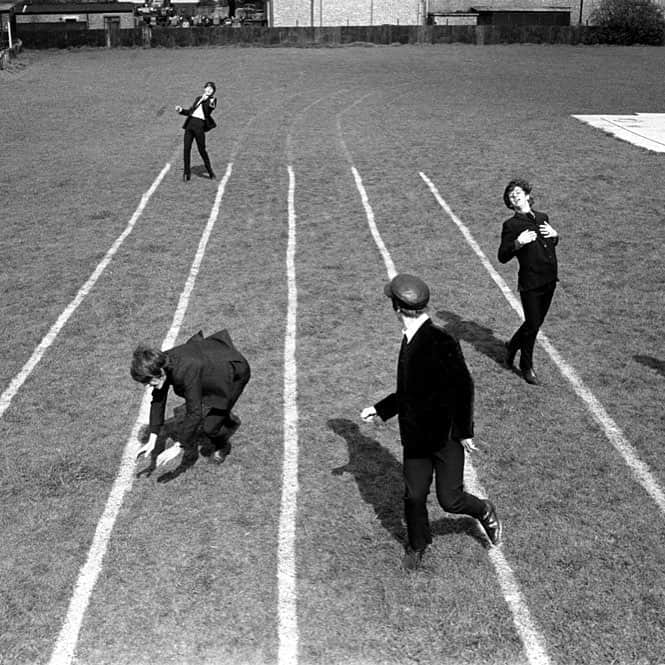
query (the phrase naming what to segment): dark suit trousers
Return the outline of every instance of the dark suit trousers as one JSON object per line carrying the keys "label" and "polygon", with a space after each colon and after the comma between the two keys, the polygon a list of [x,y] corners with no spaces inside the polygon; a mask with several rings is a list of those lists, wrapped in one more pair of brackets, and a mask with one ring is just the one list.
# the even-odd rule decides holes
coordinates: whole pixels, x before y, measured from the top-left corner
{"label": "dark suit trousers", "polygon": [[191,149],[193,141],[196,141],[197,148],[208,173],[212,175],[212,170],[210,160],[206,148],[205,134],[203,129],[204,125],[203,121],[197,118],[190,118],[184,136],[184,174],[191,174]]}
{"label": "dark suit trousers", "polygon": [[437,499],[444,511],[451,513],[466,514],[478,519],[485,514],[485,504],[477,497],[464,491],[463,482],[464,460],[464,450],[459,441],[451,440],[447,441],[442,449],[425,458],[403,458],[403,469],[405,484],[404,504],[409,544],[414,550],[422,550],[432,542],[429,520],[427,510],[427,499],[434,474]]}
{"label": "dark suit trousers", "polygon": [[521,351],[519,364],[521,370],[527,370],[533,368],[533,352],[537,335],[548,311],[556,288],[556,282],[551,282],[547,284],[537,288],[520,292],[525,320],[510,340],[509,345],[510,352],[514,354],[519,350]]}
{"label": "dark suit trousers", "polygon": [[[230,361],[234,371],[233,383],[229,391],[229,397],[226,409],[210,408],[204,417],[201,431],[210,443],[202,445],[202,454],[209,455],[215,450],[223,450],[229,447],[229,438],[238,429],[239,421],[232,413],[232,409],[243,391],[250,378],[249,366],[245,363]],[[196,445],[193,448],[185,452],[184,462],[193,463],[199,455]]]}

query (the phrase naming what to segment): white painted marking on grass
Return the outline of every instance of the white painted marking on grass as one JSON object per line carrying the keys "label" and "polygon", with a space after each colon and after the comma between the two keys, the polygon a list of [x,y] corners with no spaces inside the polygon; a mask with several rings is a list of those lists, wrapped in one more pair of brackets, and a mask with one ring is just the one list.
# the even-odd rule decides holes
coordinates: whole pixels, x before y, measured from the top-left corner
{"label": "white painted marking on grass", "polygon": [[[82,623],[93,590],[98,578],[111,534],[125,496],[132,486],[136,464],[136,456],[139,445],[138,436],[143,423],[148,422],[151,399],[151,389],[147,389],[141,402],[138,418],[125,445],[119,471],[111,489],[104,511],[98,523],[87,558],[79,573],[63,626],[60,632],[48,665],[68,665],[72,662]],[[232,163],[229,163],[225,174],[219,186],[214,204],[207,224],[202,235],[187,281],[179,300],[171,326],[162,345],[163,350],[173,346],[185,313],[194,283],[204,256],[206,246],[217,218],[224,190],[232,171]]]}
{"label": "white painted marking on grass", "polygon": [[389,279],[392,279],[397,273],[395,266],[389,253],[384,243],[376,225],[373,211],[359,173],[356,168],[352,165],[351,170],[365,210],[370,231],[373,237],[386,266]]}
{"label": "white painted marking on grass", "polygon": [[[519,585],[510,566],[499,548],[491,547],[488,553],[490,560],[495,568],[496,574],[504,596],[513,616],[513,621],[524,647],[528,662],[532,665],[549,665],[550,661],[545,648],[545,642],[529,612],[526,602],[520,590]],[[373,217],[368,214],[368,222],[373,236],[384,261],[389,278],[393,277],[395,273],[394,265],[375,225]],[[468,484],[471,491],[482,496],[488,496],[478,482],[477,477],[470,460],[467,455],[466,474],[469,480]],[[352,168],[357,183],[361,180],[356,170]]]}
{"label": "white painted marking on grass", "polygon": [[[548,665],[550,661],[547,652],[545,642],[535,621],[528,610],[528,605],[522,593],[518,582],[511,568],[500,547],[489,547],[488,556],[494,568],[500,587],[513,616],[513,622],[523,644],[528,661],[532,665]],[[469,455],[465,453],[466,460],[465,469],[465,483],[473,494],[480,496],[489,496],[478,480],[476,472],[471,462]]]}
{"label": "white painted marking on grass", "polygon": [[[623,458],[639,483],[652,498],[660,510],[665,514],[665,494],[648,466],[640,458],[636,450],[629,442],[621,430],[598,400],[586,386],[575,370],[565,361],[543,333],[539,333],[538,341],[545,350],[564,377],[570,382],[575,392],[583,402],[610,442]],[[455,214],[441,196],[433,183],[424,173],[420,172],[421,177],[427,185],[437,201],[462,233],[514,310],[523,318],[522,310],[519,302],[503,279],[493,267],[467,228]]]}
{"label": "white painted marking on grass", "polygon": [[167,163],[150,187],[143,195],[139,204],[124,230],[116,240],[88,279],[80,289],[75,297],[64,310],[41,341],[21,370],[11,381],[8,387],[0,396],[0,418],[2,417],[16,394],[74,312],[91,290],[122,244],[133,229],[150,199],[172,165]]}
{"label": "white painted marking on grass", "polygon": [[622,140],[658,153],[665,153],[665,114],[659,113],[638,113],[630,115],[573,115],[572,117],[601,130]]}
{"label": "white painted marking on grass", "polygon": [[288,241],[286,258],[288,301],[284,356],[284,451],[281,501],[279,527],[277,572],[278,580],[278,665],[293,665],[297,663],[298,649],[297,598],[295,548],[298,481],[298,433],[296,339],[297,292],[295,262],[296,238],[295,191],[295,177],[292,167],[288,166],[289,181],[288,196]]}

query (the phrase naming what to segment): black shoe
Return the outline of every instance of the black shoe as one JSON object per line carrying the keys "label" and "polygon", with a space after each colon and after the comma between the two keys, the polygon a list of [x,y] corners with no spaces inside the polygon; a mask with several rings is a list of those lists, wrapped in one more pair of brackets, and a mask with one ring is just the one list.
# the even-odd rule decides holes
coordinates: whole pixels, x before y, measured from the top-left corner
{"label": "black shoe", "polygon": [[184,172],[182,177],[183,179],[183,181],[190,181],[191,179],[191,174],[186,172]]}
{"label": "black shoe", "polygon": [[504,360],[506,368],[512,369],[515,357],[517,350],[512,350],[508,341],[504,343],[505,349],[505,355]]}
{"label": "black shoe", "polygon": [[223,448],[215,450],[208,458],[209,463],[218,465],[222,464],[231,452],[231,444],[227,442],[227,445]]}
{"label": "black shoe", "polygon": [[426,547],[419,550],[415,550],[408,545],[405,552],[402,563],[403,567],[407,570],[416,570],[420,568],[422,564],[422,560]]}
{"label": "black shoe", "polygon": [[532,385],[539,385],[540,383],[533,369],[530,368],[522,370],[522,376],[526,382]]}
{"label": "black shoe", "polygon": [[208,171],[210,172],[208,174],[210,179],[213,180],[217,178],[216,174],[212,171]]}
{"label": "black shoe", "polygon": [[485,502],[486,511],[482,518],[479,520],[486,534],[492,545],[496,546],[500,543],[502,532],[502,524],[497,515],[494,506],[490,501],[486,500]]}

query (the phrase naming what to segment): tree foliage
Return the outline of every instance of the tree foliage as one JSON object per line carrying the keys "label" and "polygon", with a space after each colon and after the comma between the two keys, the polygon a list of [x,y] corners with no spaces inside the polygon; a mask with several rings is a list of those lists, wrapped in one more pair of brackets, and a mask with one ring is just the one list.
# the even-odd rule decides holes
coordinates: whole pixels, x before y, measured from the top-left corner
{"label": "tree foliage", "polygon": [[591,22],[600,27],[603,33],[602,41],[614,44],[637,44],[660,45],[665,44],[665,17],[660,7],[652,0],[602,0],[591,15]]}

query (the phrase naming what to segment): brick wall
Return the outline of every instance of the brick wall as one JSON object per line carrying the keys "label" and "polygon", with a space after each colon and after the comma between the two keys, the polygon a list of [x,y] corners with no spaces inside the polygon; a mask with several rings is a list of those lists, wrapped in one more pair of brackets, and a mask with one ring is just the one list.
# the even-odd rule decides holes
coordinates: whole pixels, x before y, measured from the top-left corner
{"label": "brick wall", "polygon": [[424,0],[274,0],[272,9],[275,27],[312,26],[312,8],[314,26],[360,26],[389,24],[398,25],[418,25],[424,22],[423,14]]}
{"label": "brick wall", "polygon": [[[599,4],[600,0],[479,0],[475,2],[471,0],[427,0],[428,11],[435,12],[467,11],[475,5],[500,9],[505,8],[525,8],[570,7],[571,13],[571,24],[579,24],[581,11],[581,24],[589,24],[589,17],[595,6]],[[654,0],[656,4],[665,10],[665,0]]]}

